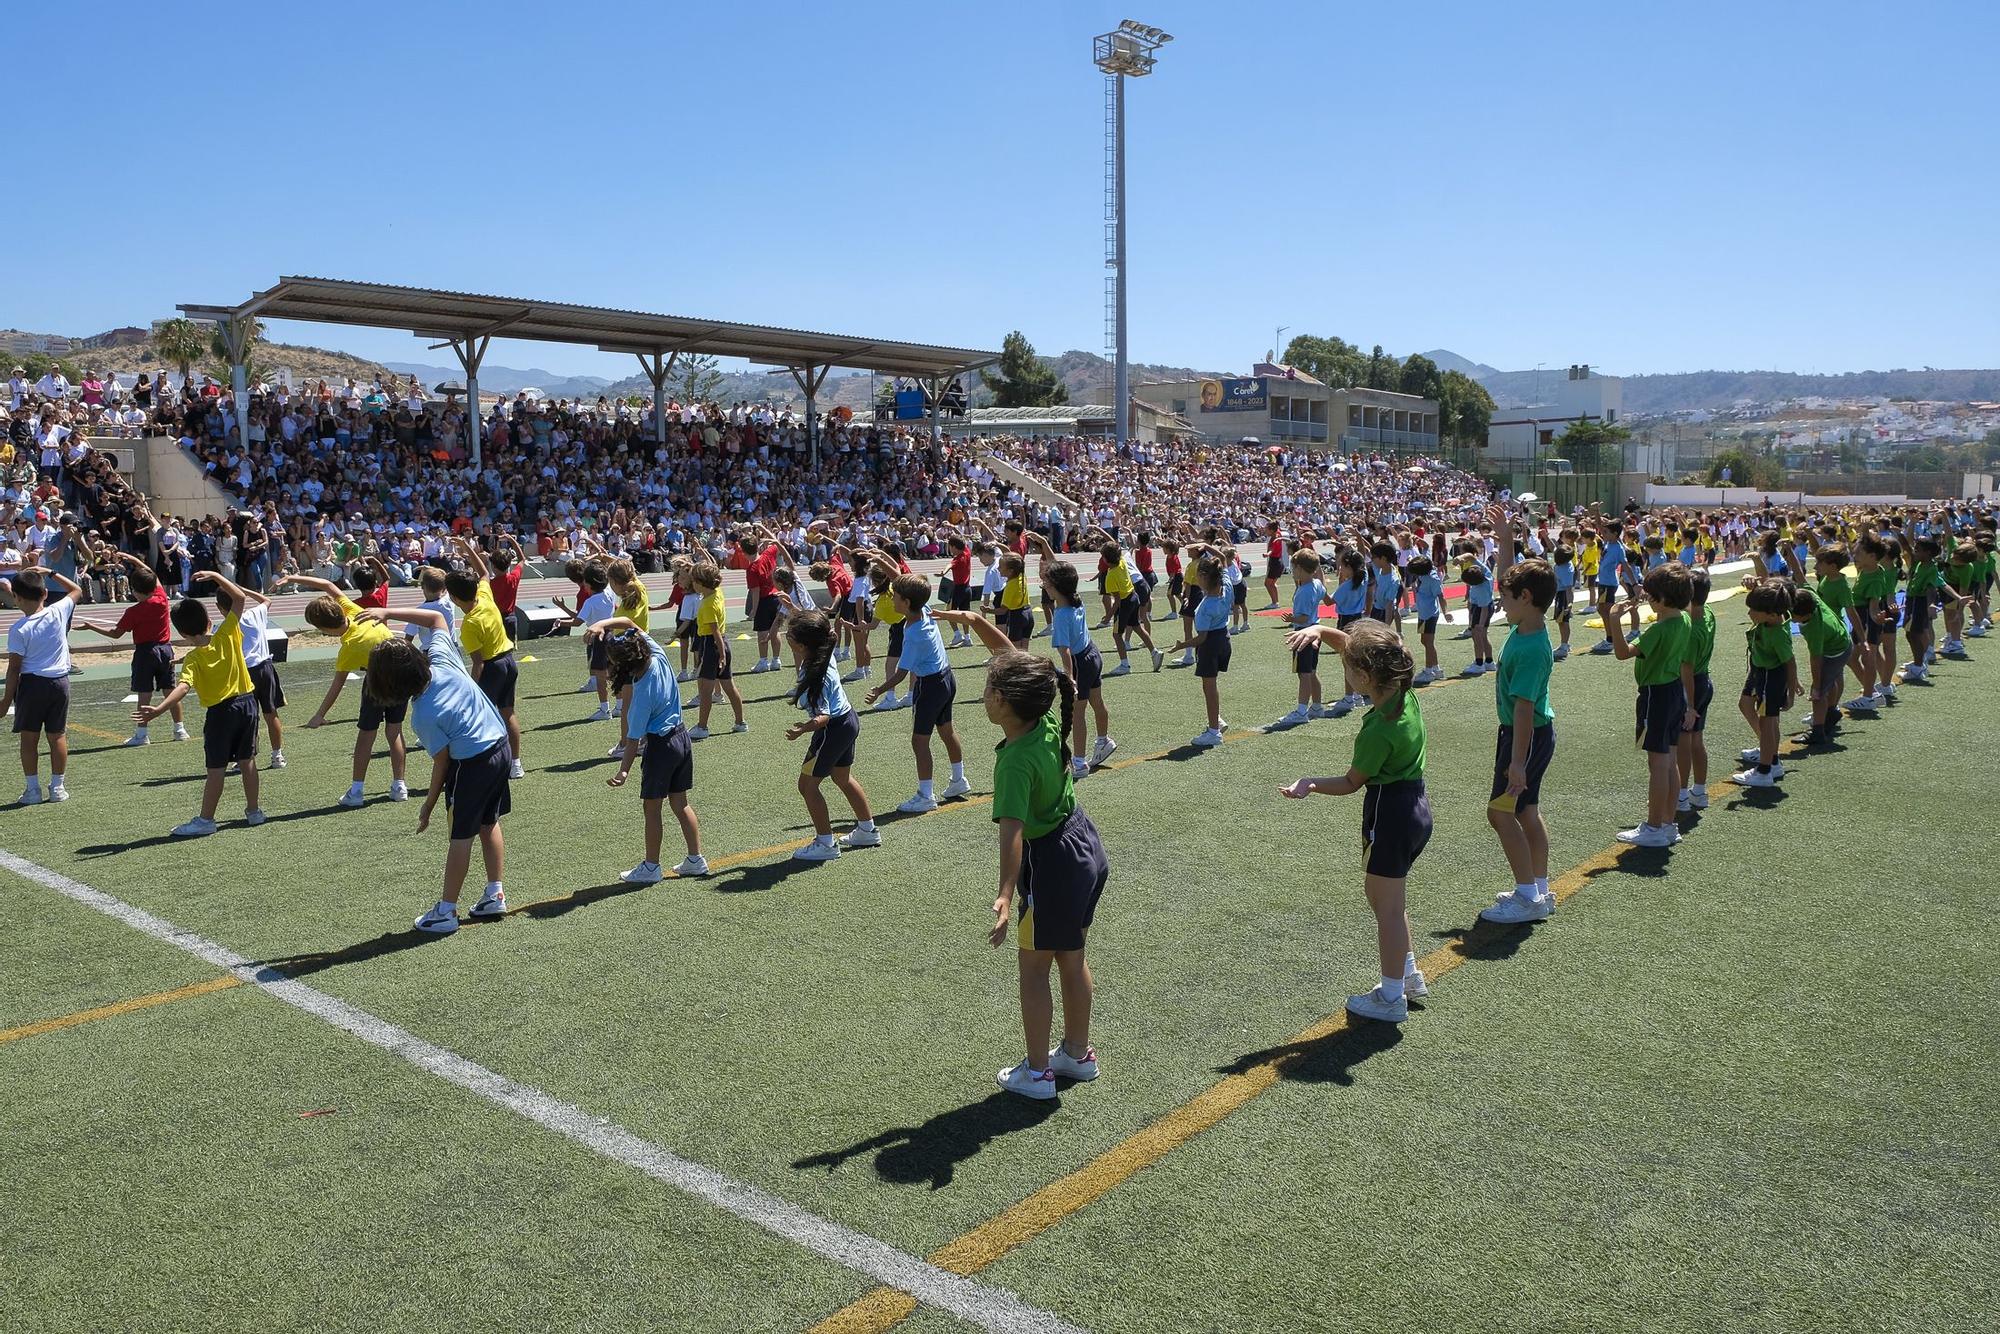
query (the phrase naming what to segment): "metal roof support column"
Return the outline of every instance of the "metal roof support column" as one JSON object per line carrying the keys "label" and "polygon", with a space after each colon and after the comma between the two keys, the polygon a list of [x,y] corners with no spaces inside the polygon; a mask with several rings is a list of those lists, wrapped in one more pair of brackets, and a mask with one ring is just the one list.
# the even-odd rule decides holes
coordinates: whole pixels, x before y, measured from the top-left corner
{"label": "metal roof support column", "polygon": [[808,436],[811,463],[816,468],[819,462],[819,428],[816,409],[816,395],[831,368],[830,365],[816,365],[806,362],[803,366],[787,368],[805,396]]}
{"label": "metal roof support column", "polygon": [[249,397],[246,381],[246,360],[252,332],[251,317],[231,317],[221,322],[219,329],[230,365],[231,386],[236,418],[238,450],[244,455],[248,454],[248,425]]}
{"label": "metal roof support column", "polygon": [[451,340],[450,345],[460,361],[464,371],[467,393],[467,438],[470,461],[475,469],[482,463],[482,439],[483,423],[479,406],[477,374],[490,341],[490,335]]}
{"label": "metal roof support column", "polygon": [[663,356],[659,351],[651,353],[640,353],[636,354],[653,388],[655,427],[655,442],[664,444],[668,435],[664,418],[665,404],[665,384],[680,355],[678,351]]}

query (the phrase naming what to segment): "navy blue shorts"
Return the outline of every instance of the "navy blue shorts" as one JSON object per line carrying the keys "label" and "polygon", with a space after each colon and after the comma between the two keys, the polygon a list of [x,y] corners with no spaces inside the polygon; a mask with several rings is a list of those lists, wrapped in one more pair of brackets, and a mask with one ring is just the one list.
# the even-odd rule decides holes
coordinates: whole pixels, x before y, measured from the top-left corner
{"label": "navy blue shorts", "polygon": [[518,680],[518,664],[511,651],[485,662],[477,679],[478,686],[495,708],[503,713],[514,709]]}
{"label": "navy blue shorts", "polygon": [[[1541,783],[1555,752],[1556,739],[1552,723],[1533,728],[1526,764],[1526,788],[1513,802],[1512,809],[1517,814],[1529,807],[1538,805]],[[1514,750],[1514,727],[1510,724],[1502,724],[1498,729],[1492,787],[1489,797],[1489,805],[1501,804],[1508,787],[1508,771],[1512,763]]]}
{"label": "navy blue shorts", "polygon": [[813,734],[805,758],[805,766],[815,778],[827,778],[834,770],[851,767],[854,759],[860,726],[858,713],[851,709],[838,717],[830,719],[824,727]]}
{"label": "navy blue shorts", "polygon": [[1078,702],[1085,701],[1102,689],[1102,655],[1094,644],[1088,644],[1084,649],[1071,651],[1075,674],[1073,684]]}
{"label": "navy blue shorts", "polygon": [[136,693],[164,692],[172,689],[175,683],[174,654],[170,643],[134,645],[130,666],[130,689]]}
{"label": "navy blue shorts", "polygon": [[914,677],[911,689],[913,720],[913,733],[918,736],[929,736],[937,727],[952,724],[952,708],[956,693],[955,676],[948,666],[942,671],[932,675]]}
{"label": "navy blue shorts", "polygon": [[945,600],[949,609],[959,611],[971,610],[973,598],[973,590],[970,584],[963,584],[947,581],[949,590]]}
{"label": "navy blue shorts", "polygon": [[1317,672],[1320,650],[1317,644],[1293,651],[1293,664],[1294,674],[1302,676],[1312,675]]}
{"label": "navy blue shorts", "polygon": [[1025,608],[1015,610],[1001,610],[999,625],[1013,643],[1025,643],[1033,637],[1033,614]]}
{"label": "navy blue shorts", "polygon": [[783,608],[774,591],[767,591],[760,594],[756,609],[753,615],[753,630],[758,633],[766,633],[773,629]]}
{"label": "navy blue shorts", "polygon": [[1714,694],[1714,685],[1710,675],[1705,673],[1695,676],[1696,695],[1693,703],[1697,718],[1692,731],[1697,734],[1704,733]]}
{"label": "navy blue shorts", "polygon": [[1019,879],[1020,919],[1017,940],[1020,951],[1081,951],[1108,877],[1108,861],[1096,828],[1081,807],[1074,807],[1059,827],[1025,842]]}
{"label": "navy blue shorts", "polygon": [[604,672],[609,670],[608,646],[603,635],[589,639],[586,646],[587,669],[593,673]]}
{"label": "navy blue shorts", "polygon": [[269,659],[249,668],[254,694],[261,713],[276,713],[285,706],[286,700],[275,660]]}
{"label": "navy blue shorts", "polygon": [[1247,583],[1239,582],[1234,587],[1232,602],[1234,606],[1247,606]]}
{"label": "navy blue shorts", "polygon": [[890,658],[899,658],[903,649],[905,634],[905,622],[899,621],[890,627],[886,652],[886,656]]}
{"label": "navy blue shorts", "polygon": [[1846,669],[1852,653],[1851,648],[1837,653],[1822,655],[1820,659],[1820,676],[1817,688],[1810,691],[1815,705],[1837,703],[1843,686]]}
{"label": "navy blue shorts", "polygon": [[401,701],[392,706],[384,707],[373,699],[364,688],[357,724],[359,731],[370,732],[378,730],[385,724],[399,727],[406,719],[408,700]]}
{"label": "navy blue shorts", "polygon": [[677,725],[665,734],[649,734],[644,738],[641,759],[640,797],[645,800],[657,800],[691,790],[693,779],[692,745],[684,728]]}
{"label": "navy blue shorts", "polygon": [[731,680],[731,654],[726,642],[719,642],[716,635],[703,635],[697,642],[698,680]]}
{"label": "navy blue shorts", "polygon": [[493,826],[511,810],[510,777],[513,754],[504,738],[478,755],[462,760],[449,760],[444,781],[444,797],[451,816],[449,838],[454,841],[475,838],[483,828]]}
{"label": "navy blue shorts", "polygon": [[1783,713],[1789,682],[1788,672],[1782,667],[1765,668],[1752,666],[1749,671],[1742,693],[1743,697],[1754,699],[1758,716],[1775,718]]}
{"label": "navy blue shorts", "polygon": [[1404,878],[1427,845],[1432,833],[1432,817],[1423,780],[1413,779],[1395,783],[1365,787],[1363,829],[1366,874],[1390,878]]}
{"label": "navy blue shorts", "polygon": [[1670,753],[1676,749],[1687,704],[1685,692],[1680,682],[1676,681],[1639,686],[1636,704],[1636,738],[1641,748],[1650,753]]}
{"label": "navy blue shorts", "polygon": [[1336,628],[1344,632],[1350,628],[1363,617],[1360,613],[1348,613],[1344,614],[1336,613]]}
{"label": "navy blue shorts", "polygon": [[1192,618],[1204,596],[1198,584],[1187,582],[1181,592],[1181,616]]}
{"label": "navy blue shorts", "polygon": [[204,718],[203,735],[205,767],[210,770],[224,769],[236,762],[251,763],[256,755],[259,715],[254,692],[235,696],[207,710]]}
{"label": "navy blue shorts", "polygon": [[1204,631],[1196,646],[1195,674],[1199,678],[1214,677],[1228,670],[1232,654],[1232,641],[1226,627]]}
{"label": "navy blue shorts", "polygon": [[1118,632],[1129,632],[1137,627],[1143,614],[1140,599],[1135,595],[1127,595],[1117,602],[1114,609],[1114,629]]}

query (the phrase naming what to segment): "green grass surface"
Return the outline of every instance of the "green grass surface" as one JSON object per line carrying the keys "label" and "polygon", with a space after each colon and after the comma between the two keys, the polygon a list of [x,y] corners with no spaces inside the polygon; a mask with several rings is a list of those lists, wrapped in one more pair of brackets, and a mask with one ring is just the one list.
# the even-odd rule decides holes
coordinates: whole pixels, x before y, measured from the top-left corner
{"label": "green grass surface", "polygon": [[[1974,816],[1994,781],[1996,652],[1942,670],[1879,721],[1849,724],[1843,751],[1804,759],[1776,793],[1723,796],[1672,855],[1639,853],[1594,880],[1546,926],[1516,932],[1448,976],[1402,1032],[1360,1031],[1290,1057],[1273,1091],[989,1270],[988,1278],[1093,1329],[1321,1328],[1358,1323],[1475,1328],[1979,1328],[1994,1299],[1998,980],[1980,936],[1994,878]],[[1244,738],[1204,755],[1184,744],[1204,723],[1190,672],[1144,672],[1108,683],[1121,757],[1168,753],[1080,785],[1114,867],[1091,947],[1105,1077],[1047,1107],[998,1094],[991,1072],[1019,1057],[1012,960],[983,943],[996,856],[986,807],[884,819],[885,847],[809,868],[774,854],[703,880],[630,891],[616,877],[639,857],[637,794],[606,790],[611,725],[586,723],[579,644],[542,641],[522,681],[528,776],[507,825],[511,901],[563,900],[433,942],[406,929],[434,894],[443,837],[414,834],[415,804],[340,811],[352,723],[287,737],[288,770],[266,776],[264,829],[239,828],[240,789],[225,795],[222,834],[189,847],[163,839],[197,800],[198,742],[128,751],[80,734],[67,806],[0,810],[0,845],[305,978],[424,1037],[830,1218],[922,1255],[1102,1152],[1339,1005],[1373,976],[1372,925],[1359,891],[1359,799],[1281,800],[1279,782],[1344,769],[1357,718]],[[12,1328],[799,1328],[868,1289],[867,1281],[592,1156],[245,987],[0,1045],[0,1179],[30,1183],[0,1223],[0,1325]],[[0,875],[9,944],[0,978],[0,1029],[203,979],[205,966],[15,877]],[[1464,927],[1508,878],[1483,815],[1496,721],[1490,680],[1426,690],[1437,834],[1410,884],[1421,953]],[[1586,656],[1557,667],[1558,757],[1544,796],[1557,871],[1593,857],[1643,808],[1644,763],[1632,745],[1630,667]],[[745,677],[753,731],[698,744],[696,802],[711,859],[805,837],[777,676]],[[1239,728],[1276,719],[1294,696],[1276,631],[1257,619],[1225,681],[1224,714]],[[912,791],[907,713],[866,718],[857,772],[881,812]],[[1721,603],[1715,777],[1748,737],[1735,713],[1741,599]],[[977,710],[978,654],[955,653],[974,788],[985,792],[995,735]],[[115,672],[79,680],[77,721],[122,736]],[[311,715],[326,669],[303,661],[287,673],[295,724]],[[956,1324],[922,1311],[909,1329]]]}

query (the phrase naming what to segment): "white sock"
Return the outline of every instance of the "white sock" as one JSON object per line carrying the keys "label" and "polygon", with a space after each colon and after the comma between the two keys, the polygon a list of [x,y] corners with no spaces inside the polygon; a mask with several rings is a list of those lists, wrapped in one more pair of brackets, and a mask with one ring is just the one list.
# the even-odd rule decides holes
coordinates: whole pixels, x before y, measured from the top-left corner
{"label": "white sock", "polygon": [[1404,986],[1402,977],[1391,978],[1384,975],[1379,982],[1379,987],[1385,1000],[1392,1002],[1403,998]]}
{"label": "white sock", "polygon": [[816,842],[827,845],[832,845],[835,841],[834,835],[829,833],[817,835]]}
{"label": "white sock", "polygon": [[951,763],[951,776],[953,781],[965,781],[964,762]]}
{"label": "white sock", "polygon": [[1689,791],[1692,793],[1706,795],[1707,787],[1706,783],[1696,783],[1691,785]]}
{"label": "white sock", "polygon": [[1533,882],[1517,883],[1514,891],[1517,896],[1525,900],[1532,900],[1539,896],[1536,886]]}
{"label": "white sock", "polygon": [[353,793],[360,793],[364,791],[364,781],[358,780],[351,783],[349,791]]}
{"label": "white sock", "polygon": [[60,788],[64,787],[65,781],[65,775],[61,774],[55,774],[51,776],[50,785],[53,788]]}
{"label": "white sock", "polygon": [[1551,893],[1547,876],[1537,877],[1534,883],[1537,898],[1549,897]]}
{"label": "white sock", "polygon": [[923,779],[918,781],[918,796],[927,798],[932,796],[933,781],[929,779]]}
{"label": "white sock", "polygon": [[1415,956],[1413,951],[1406,954],[1404,965],[1404,976],[1407,977],[1415,974],[1418,970]]}
{"label": "white sock", "polygon": [[875,829],[875,823],[872,818],[858,823],[856,829],[871,830]]}
{"label": "white sock", "polygon": [[40,786],[40,782],[38,774],[30,774],[26,776],[25,785],[28,790],[38,790]]}

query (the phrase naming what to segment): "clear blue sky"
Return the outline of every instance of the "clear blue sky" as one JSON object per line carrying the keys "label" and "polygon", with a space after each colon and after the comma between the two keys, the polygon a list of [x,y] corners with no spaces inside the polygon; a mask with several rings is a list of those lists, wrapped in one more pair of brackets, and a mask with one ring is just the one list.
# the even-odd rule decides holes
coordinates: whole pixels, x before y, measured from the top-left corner
{"label": "clear blue sky", "polygon": [[[1748,0],[1666,3],[1186,4],[1162,0],[808,4],[151,4],[25,5],[5,22],[18,164],[53,176],[14,198],[0,229],[11,241],[0,325],[76,335],[168,315],[177,301],[237,301],[284,272],[398,282],[989,348],[1017,326],[1044,352],[1102,348],[1102,90],[1089,39],[1129,16],[1174,32],[1154,76],[1130,86],[1134,359],[1244,369],[1283,325],[1408,352],[1442,346],[1507,370],[1584,360],[1615,372],[1758,368],[1826,371],[2000,364],[1999,192],[1989,60],[2000,43],[2000,6],[1989,0]],[[447,361],[404,334],[280,325],[273,335],[394,360]],[[493,363],[616,376],[635,365],[584,349],[495,342]]]}

